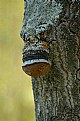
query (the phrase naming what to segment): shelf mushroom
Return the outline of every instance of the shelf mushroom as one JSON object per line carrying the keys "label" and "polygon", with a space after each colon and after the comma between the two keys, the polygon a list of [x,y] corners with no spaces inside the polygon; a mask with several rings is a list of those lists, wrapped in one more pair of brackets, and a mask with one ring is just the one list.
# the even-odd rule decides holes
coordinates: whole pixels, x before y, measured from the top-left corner
{"label": "shelf mushroom", "polygon": [[23,50],[23,63],[22,68],[25,73],[33,77],[37,77],[47,74],[49,72],[51,65],[50,60],[49,62],[49,58],[48,55],[49,57],[49,52],[48,47],[46,42],[42,41],[39,41],[35,40],[37,41],[33,40],[35,41],[30,40],[29,42],[26,42]]}

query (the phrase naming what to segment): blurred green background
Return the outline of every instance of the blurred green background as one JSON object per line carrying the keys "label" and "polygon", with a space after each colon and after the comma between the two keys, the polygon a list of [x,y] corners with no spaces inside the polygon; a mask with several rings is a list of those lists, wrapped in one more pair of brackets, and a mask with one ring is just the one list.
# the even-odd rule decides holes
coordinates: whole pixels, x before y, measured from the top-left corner
{"label": "blurred green background", "polygon": [[21,67],[22,63],[22,54],[23,42],[19,35],[22,25],[23,16],[24,12],[24,5],[23,0],[0,0],[0,121],[35,121],[34,105],[33,98],[32,86],[31,82],[31,78],[23,72]]}

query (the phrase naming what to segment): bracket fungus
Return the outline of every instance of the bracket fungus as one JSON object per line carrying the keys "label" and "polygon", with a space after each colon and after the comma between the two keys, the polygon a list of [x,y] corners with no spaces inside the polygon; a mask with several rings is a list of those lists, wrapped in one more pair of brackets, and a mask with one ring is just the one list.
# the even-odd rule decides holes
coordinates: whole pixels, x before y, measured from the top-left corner
{"label": "bracket fungus", "polygon": [[28,40],[24,42],[23,55],[23,59],[22,59],[23,61],[22,68],[25,73],[33,77],[37,77],[47,74],[49,72],[51,65],[49,58],[49,51],[47,43],[43,41],[39,40],[35,39],[37,40],[33,40],[29,39]]}

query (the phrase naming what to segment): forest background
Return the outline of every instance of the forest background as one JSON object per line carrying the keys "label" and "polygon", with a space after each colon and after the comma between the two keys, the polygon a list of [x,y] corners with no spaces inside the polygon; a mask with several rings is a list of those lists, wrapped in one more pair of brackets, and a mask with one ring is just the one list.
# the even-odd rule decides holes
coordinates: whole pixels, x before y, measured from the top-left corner
{"label": "forest background", "polygon": [[23,0],[0,0],[0,121],[35,121],[34,108],[33,95],[31,82],[31,78],[25,74],[22,70],[21,65],[22,67],[22,55],[23,41],[20,37],[20,32],[22,24],[23,17],[24,11],[24,5]]}

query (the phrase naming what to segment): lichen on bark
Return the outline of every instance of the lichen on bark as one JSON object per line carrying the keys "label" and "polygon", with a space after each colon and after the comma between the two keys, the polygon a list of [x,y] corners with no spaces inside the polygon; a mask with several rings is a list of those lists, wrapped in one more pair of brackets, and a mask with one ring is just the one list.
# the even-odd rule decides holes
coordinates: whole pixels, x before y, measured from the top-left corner
{"label": "lichen on bark", "polygon": [[80,119],[80,25],[80,1],[78,0],[65,0],[67,1],[61,0],[24,0],[24,15],[23,24],[21,32],[21,36],[25,42],[24,37],[26,33],[30,34],[30,36],[34,39],[36,36],[44,40],[44,35],[46,35],[46,39],[45,40],[48,44],[49,48],[49,55],[51,62],[51,68],[50,73],[42,77],[34,78],[32,76],[32,86],[33,90],[35,107],[36,117],[36,121],[79,121]]}
{"label": "lichen on bark", "polygon": [[25,0],[24,3],[24,14],[23,25],[21,31],[21,37],[24,39],[23,37],[25,33],[29,33],[32,37],[33,36],[37,35],[42,32],[47,31],[52,27],[50,26],[54,26],[57,19],[58,17],[59,19],[59,14],[62,10],[62,8],[61,4],[58,3],[54,0],[47,0],[49,1],[45,0],[30,0],[32,1]]}

